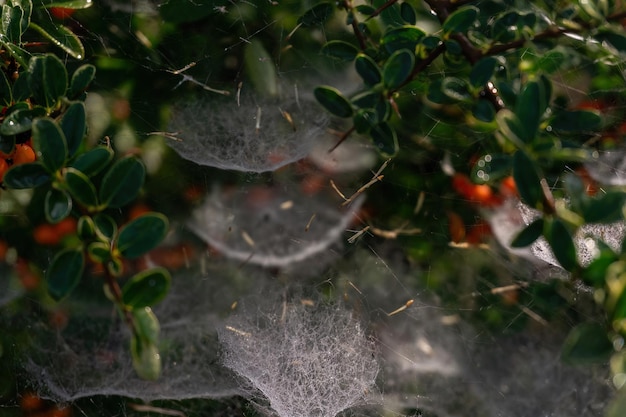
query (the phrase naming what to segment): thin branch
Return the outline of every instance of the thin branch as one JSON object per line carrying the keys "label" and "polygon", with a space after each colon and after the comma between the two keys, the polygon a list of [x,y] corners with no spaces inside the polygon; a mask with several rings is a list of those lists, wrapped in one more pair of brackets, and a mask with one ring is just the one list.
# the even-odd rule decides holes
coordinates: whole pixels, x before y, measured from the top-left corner
{"label": "thin branch", "polygon": [[337,142],[328,151],[328,153],[331,153],[339,146],[357,129],[353,125],[350,129],[342,134]]}
{"label": "thin branch", "polygon": [[388,1],[373,12],[366,20],[369,20],[377,16],[385,10],[390,7],[398,1],[399,0],[388,0]]}

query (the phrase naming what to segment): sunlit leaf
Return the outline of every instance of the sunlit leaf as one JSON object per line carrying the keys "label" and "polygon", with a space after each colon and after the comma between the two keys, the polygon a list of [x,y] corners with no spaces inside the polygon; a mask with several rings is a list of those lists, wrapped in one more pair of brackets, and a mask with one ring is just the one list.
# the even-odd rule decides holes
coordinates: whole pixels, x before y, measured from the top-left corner
{"label": "sunlit leaf", "polygon": [[85,58],[85,52],[84,47],[79,37],[72,32],[68,27],[49,21],[41,20],[36,24],[31,22],[30,27],[40,33],[43,37],[47,38],[50,42],[74,58],[79,60]]}

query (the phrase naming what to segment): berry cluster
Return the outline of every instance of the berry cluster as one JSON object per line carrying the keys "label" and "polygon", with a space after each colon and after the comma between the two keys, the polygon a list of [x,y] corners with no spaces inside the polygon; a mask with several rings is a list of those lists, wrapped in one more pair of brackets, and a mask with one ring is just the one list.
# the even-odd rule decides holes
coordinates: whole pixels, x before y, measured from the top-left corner
{"label": "berry cluster", "polygon": [[0,151],[0,183],[2,182],[4,175],[9,168],[14,165],[18,165],[26,163],[34,162],[36,159],[36,155],[30,143],[26,142],[28,143],[16,144],[12,151],[8,155]]}

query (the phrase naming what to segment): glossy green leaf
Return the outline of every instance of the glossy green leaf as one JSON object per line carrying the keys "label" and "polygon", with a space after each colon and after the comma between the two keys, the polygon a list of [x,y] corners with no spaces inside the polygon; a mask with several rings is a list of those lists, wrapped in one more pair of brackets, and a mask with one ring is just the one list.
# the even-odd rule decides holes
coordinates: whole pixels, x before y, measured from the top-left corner
{"label": "glossy green leaf", "polygon": [[495,121],[496,112],[493,104],[487,99],[482,98],[477,100],[472,108],[472,114],[476,119],[480,121],[489,123]]}
{"label": "glossy green leaf", "polygon": [[355,10],[356,10],[360,13],[367,16],[370,16],[375,13],[376,9],[373,7],[369,5],[365,4],[360,4],[362,5],[356,5]]}
{"label": "glossy green leaf", "polygon": [[335,88],[327,86],[319,86],[314,89],[314,95],[318,102],[328,111],[332,114],[339,117],[346,118],[351,117],[353,113],[352,107],[349,101]]}
{"label": "glossy green leaf", "polygon": [[375,111],[371,109],[359,109],[355,114],[353,118],[353,123],[357,133],[364,134],[368,133],[372,127],[379,123],[378,117]]}
{"label": "glossy green leaf", "polygon": [[524,151],[519,150],[514,154],[513,161],[513,176],[519,193],[521,198],[525,203],[534,208],[538,207],[542,202],[544,197],[539,175],[534,161],[532,161]]}
{"label": "glossy green leaf", "polygon": [[82,172],[89,177],[96,175],[102,171],[110,162],[114,158],[114,153],[112,149],[106,146],[98,146],[90,150],[77,156],[75,160],[69,165]]}
{"label": "glossy green leaf", "polygon": [[465,32],[472,26],[473,26],[479,14],[479,9],[474,6],[464,6],[457,9],[449,15],[442,25],[442,30],[446,33]]}
{"label": "glossy green leaf", "polygon": [[81,205],[89,209],[94,209],[98,204],[97,193],[96,188],[87,175],[75,168],[69,167],[64,172],[64,177],[66,185],[73,198]]}
{"label": "glossy green leaf", "polygon": [[467,85],[466,81],[460,78],[454,77],[447,77],[442,80],[441,87],[443,94],[450,99],[456,101],[467,101],[469,102],[472,98]]}
{"label": "glossy green leaf", "polygon": [[382,79],[382,74],[380,69],[377,63],[373,59],[368,56],[364,54],[358,54],[355,60],[355,67],[356,71],[361,77],[366,85],[373,86],[379,83]]}
{"label": "glossy green leaf", "polygon": [[566,270],[571,271],[577,267],[578,263],[577,261],[576,250],[572,235],[561,219],[553,219],[546,234],[546,238],[559,264]]}
{"label": "glossy green leaf", "polygon": [[384,34],[380,42],[381,44],[389,54],[402,49],[407,49],[414,51],[419,41],[425,34],[423,31],[414,26],[404,26],[391,29]]}
{"label": "glossy green leaf", "polygon": [[395,52],[388,58],[383,67],[383,80],[386,87],[390,89],[393,89],[398,87],[408,79],[412,72],[415,61],[414,53],[408,50],[404,49]]}
{"label": "glossy green leaf", "polygon": [[512,168],[512,159],[511,155],[505,154],[489,154],[481,156],[474,164],[471,173],[472,180],[476,183],[481,184],[501,179],[509,175]]}
{"label": "glossy green leaf", "polygon": [[607,329],[597,323],[582,323],[573,328],[568,335],[563,345],[561,352],[561,358],[566,363],[575,365],[597,363],[606,363],[613,351],[613,346],[607,335]]}
{"label": "glossy green leaf", "polygon": [[133,366],[139,377],[146,380],[157,380],[161,372],[161,358],[157,347],[154,343],[141,339],[138,335],[133,335],[131,341],[131,354]]}
{"label": "glossy green leaf", "polygon": [[132,312],[135,322],[137,334],[143,339],[155,344],[158,344],[160,329],[160,325],[156,316],[150,307],[146,306],[141,308],[133,309]]}
{"label": "glossy green leaf", "polygon": [[145,168],[142,162],[133,156],[129,156],[121,159],[114,163],[104,176],[99,191],[100,203],[112,208],[118,208],[123,206],[134,200],[137,196],[143,185],[145,177]]}
{"label": "glossy green leaf", "polygon": [[319,25],[323,23],[333,14],[334,8],[331,3],[323,2],[324,3],[319,3],[308,10],[298,19],[298,24],[299,24],[305,27],[309,27]]}
{"label": "glossy green leaf", "polygon": [[244,61],[246,69],[246,73],[254,86],[255,90],[265,96],[276,97],[278,94],[278,78],[276,68],[271,57],[264,47],[260,40],[254,39],[245,45],[244,52]]}
{"label": "glossy green leaf", "polygon": [[503,43],[511,41],[516,38],[518,29],[518,24],[521,18],[519,12],[515,11],[509,11],[495,17],[495,21],[491,24],[491,37],[495,40]]}
{"label": "glossy green leaf", "polygon": [[20,47],[15,44],[8,42],[4,40],[0,40],[0,44],[1,44],[4,50],[8,51],[11,56],[23,67],[27,67],[30,59],[32,55],[26,50]]}
{"label": "glossy green leaf", "polygon": [[87,255],[91,261],[97,263],[104,264],[111,260],[111,254],[110,245],[104,242],[95,241],[90,243],[87,247]]}
{"label": "glossy green leaf", "polygon": [[26,189],[40,186],[50,181],[51,177],[46,168],[38,162],[28,163],[12,166],[5,174],[3,178],[3,184],[7,187],[13,189]]}
{"label": "glossy green leaf", "polygon": [[[33,7],[32,0],[12,0],[10,3],[15,7],[21,8],[23,12],[20,24],[22,34],[27,30],[30,24],[31,20],[32,11]],[[17,44],[21,44],[18,41]]]}
{"label": "glossy green leaf", "polygon": [[347,42],[338,40],[333,40],[328,42],[323,46],[321,51],[323,55],[340,60],[341,61],[350,62],[354,60],[359,52],[357,47]]}
{"label": "glossy green leaf", "polygon": [[89,64],[85,64],[75,70],[71,78],[69,89],[67,94],[69,98],[75,98],[82,94],[86,90],[93,80],[95,76],[96,70],[96,66]]}
{"label": "glossy green leaf", "polygon": [[13,85],[12,90],[13,99],[16,103],[20,103],[30,99],[31,93],[28,80],[29,78],[27,71],[23,71]]}
{"label": "glossy green leaf", "polygon": [[64,64],[59,58],[52,54],[37,55],[30,59],[28,69],[28,83],[35,103],[44,106],[50,111],[56,107],[61,97],[65,94],[68,84],[68,80],[67,71]]}
{"label": "glossy green leaf", "polygon": [[59,7],[73,9],[83,9],[91,7],[93,4],[93,0],[45,0],[45,7]]}
{"label": "glossy green leaf", "polygon": [[170,286],[171,278],[169,272],[164,268],[159,267],[143,271],[136,274],[126,283],[122,289],[122,300],[125,305],[134,309],[144,307],[151,306],[161,301],[166,296]]}
{"label": "glossy green leaf", "polygon": [[540,83],[532,80],[525,85],[516,102],[515,113],[521,124],[521,128],[517,133],[523,135],[519,138],[525,142],[529,142],[536,136],[542,116],[548,104]]}
{"label": "glossy green leaf", "polygon": [[411,25],[415,25],[417,22],[417,14],[414,8],[407,2],[403,2],[400,6],[400,14],[402,18],[407,24]]}
{"label": "glossy green leaf", "polygon": [[72,32],[68,27],[60,24],[56,24],[52,21],[41,20],[36,24],[31,21],[30,27],[34,30],[40,33],[43,37],[48,39],[53,44],[69,55],[78,60],[84,59],[85,55],[84,47],[79,37]]}
{"label": "glossy green leaf", "polygon": [[397,135],[395,129],[388,124],[384,122],[373,127],[370,131],[370,135],[376,148],[383,157],[388,158],[395,156],[399,149]]}
{"label": "glossy green leaf", "polygon": [[47,221],[53,224],[57,223],[67,217],[70,213],[72,209],[72,200],[69,194],[64,190],[54,188],[50,188],[46,194],[44,204],[44,213]]}
{"label": "glossy green leaf", "polygon": [[64,135],[58,124],[50,118],[45,117],[35,119],[32,124],[32,136],[33,147],[42,165],[51,173],[52,173],[63,167],[68,156],[68,146]]}
{"label": "glossy green leaf", "polygon": [[61,251],[56,254],[45,274],[48,292],[54,300],[60,300],[68,295],[79,283],[84,269],[84,256],[81,248],[69,248]]}
{"label": "glossy green leaf", "polygon": [[73,157],[76,152],[82,143],[86,133],[86,114],[84,104],[81,102],[72,102],[68,107],[63,115],[60,124],[62,130],[67,141],[69,157]]}
{"label": "glossy green leaf", "polygon": [[12,92],[11,86],[4,71],[0,71],[0,105],[7,107],[11,105],[13,101]]}
{"label": "glossy green leaf", "polygon": [[469,80],[471,85],[477,88],[485,86],[490,80],[493,76],[497,64],[497,60],[493,57],[489,56],[490,57],[484,57],[474,64],[470,73]]}
{"label": "glossy green leaf", "polygon": [[108,241],[112,240],[117,233],[117,224],[114,219],[110,216],[103,213],[99,213],[93,216],[93,220],[94,222],[96,235],[103,241]]}
{"label": "glossy green leaf", "polygon": [[84,215],[78,219],[77,226],[77,234],[81,240],[90,240],[96,236],[96,228],[95,224],[93,220],[90,216]]}
{"label": "glossy green leaf", "polygon": [[15,135],[26,132],[32,129],[32,123],[34,118],[44,116],[46,112],[42,107],[35,107],[33,108],[20,108],[12,112],[5,118],[0,126],[0,134],[5,135]]}
{"label": "glossy green leaf", "polygon": [[25,11],[20,7],[13,7],[7,4],[3,4],[2,7],[1,14],[2,32],[8,41],[14,44],[21,44],[22,26],[22,18]]}
{"label": "glossy green leaf", "polygon": [[163,215],[159,213],[147,213],[134,219],[120,229],[116,242],[116,246],[122,256],[131,259],[136,258],[144,254],[158,246],[167,233],[169,226],[167,218]]}
{"label": "glossy green leaf", "polygon": [[124,266],[123,262],[121,258],[116,256],[112,256],[108,261],[106,264],[106,268],[109,274],[114,277],[119,277],[123,275],[124,271]]}
{"label": "glossy green leaf", "polygon": [[511,243],[511,247],[515,248],[519,248],[528,246],[535,242],[538,238],[542,235],[544,226],[544,222],[543,218],[539,218],[531,223],[519,232],[516,236]]}
{"label": "glossy green leaf", "polygon": [[602,120],[600,116],[596,112],[583,110],[574,110],[570,111],[564,111],[560,112],[551,119],[550,124],[553,130],[564,132],[591,132],[595,131],[600,127]]}

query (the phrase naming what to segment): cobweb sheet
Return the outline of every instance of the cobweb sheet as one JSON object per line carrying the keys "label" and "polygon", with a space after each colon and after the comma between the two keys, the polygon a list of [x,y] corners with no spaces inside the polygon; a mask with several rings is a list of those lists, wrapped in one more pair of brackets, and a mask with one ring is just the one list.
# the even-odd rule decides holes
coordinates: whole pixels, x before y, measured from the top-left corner
{"label": "cobweb sheet", "polygon": [[324,264],[329,260],[329,248],[338,243],[342,235],[349,226],[363,201],[362,195],[346,208],[340,209],[338,202],[327,197],[321,193],[313,196],[307,196],[277,187],[258,187],[247,189],[242,187],[235,191],[224,192],[217,191],[210,195],[202,206],[196,209],[188,223],[188,228],[228,258],[265,267],[292,268],[299,263],[314,259],[318,266]]}

